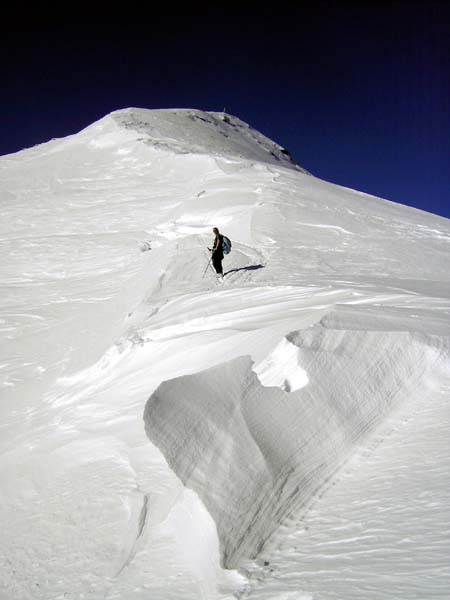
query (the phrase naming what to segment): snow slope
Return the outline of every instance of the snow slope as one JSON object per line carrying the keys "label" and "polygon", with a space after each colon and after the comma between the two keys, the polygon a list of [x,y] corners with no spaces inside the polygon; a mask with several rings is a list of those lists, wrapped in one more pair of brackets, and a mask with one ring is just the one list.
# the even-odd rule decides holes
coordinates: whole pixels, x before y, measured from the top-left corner
{"label": "snow slope", "polygon": [[[450,223],[445,219],[324,182],[307,173],[280,147],[232,116],[191,110],[153,111],[130,109],[114,112],[75,135],[0,158],[2,220],[0,282],[1,367],[0,442],[1,598],[212,598],[359,598],[369,590],[373,598],[444,598],[450,584],[443,557],[448,556],[450,536],[439,537],[445,523],[445,490],[450,489],[446,422],[448,410],[450,284],[448,278]],[[226,280],[218,282],[207,266],[212,226],[219,226],[233,241],[233,251],[225,260]],[[398,527],[399,515],[427,525],[428,542],[417,560],[394,550],[412,533]],[[392,515],[386,509],[399,494],[383,489],[384,474],[398,468],[417,473]],[[380,515],[375,534],[353,536],[353,547],[339,543],[343,520],[352,531],[348,503],[358,510],[357,524],[371,532],[371,514]],[[426,450],[435,460],[437,477],[417,468],[417,454]],[[389,556],[389,573],[364,586],[377,567],[377,552]],[[405,420],[419,432],[422,415],[427,425],[415,446]],[[364,490],[374,468],[374,495],[364,501]],[[389,440],[396,440],[403,453],[389,453]],[[339,485],[344,472],[351,478],[351,486]]]}

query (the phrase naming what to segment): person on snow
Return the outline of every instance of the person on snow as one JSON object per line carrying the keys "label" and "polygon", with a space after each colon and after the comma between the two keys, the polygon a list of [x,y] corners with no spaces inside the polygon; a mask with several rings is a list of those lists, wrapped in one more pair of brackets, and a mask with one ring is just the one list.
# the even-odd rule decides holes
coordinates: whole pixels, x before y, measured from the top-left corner
{"label": "person on snow", "polygon": [[220,233],[218,228],[214,226],[213,231],[215,237],[212,250],[212,262],[217,275],[224,277],[222,265],[222,261],[224,257],[222,246],[223,242],[223,237]]}

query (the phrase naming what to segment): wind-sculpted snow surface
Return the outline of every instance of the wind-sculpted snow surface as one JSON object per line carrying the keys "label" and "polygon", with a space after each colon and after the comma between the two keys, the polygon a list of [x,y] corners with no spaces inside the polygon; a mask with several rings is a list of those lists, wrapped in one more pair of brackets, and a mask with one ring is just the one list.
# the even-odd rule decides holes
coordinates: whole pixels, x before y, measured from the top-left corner
{"label": "wind-sculpted snow surface", "polygon": [[[152,111],[133,108],[113,112],[76,134],[0,158],[0,394],[0,599],[71,600],[229,600],[237,594],[280,600],[288,598],[402,600],[447,599],[449,544],[440,536],[449,517],[448,391],[442,374],[448,371],[450,221],[317,179],[300,167],[284,148],[229,114],[186,109]],[[299,537],[320,496],[334,507],[333,483],[353,464],[352,489],[363,493],[369,467],[360,457],[395,426],[402,460],[385,453],[375,493],[360,505],[349,532],[372,527],[374,511],[378,520],[373,536],[352,535],[351,561],[342,548],[341,511],[336,510],[335,526],[310,539],[308,557],[299,556]],[[425,545],[399,558],[414,538],[398,517],[382,521],[393,498],[384,494],[384,474],[395,460],[402,473],[415,473],[398,510],[428,539]],[[217,281],[208,261],[214,225],[232,239],[233,250],[224,260],[225,279]],[[389,567],[399,574],[395,596],[372,556],[387,551]],[[397,426],[407,418],[418,431],[424,413],[428,421],[418,449]],[[260,561],[273,561],[278,571],[256,590]],[[327,564],[340,558],[340,588],[336,591]],[[419,470],[417,451],[432,457],[434,469]],[[302,592],[306,567],[317,576],[312,589]],[[340,506],[357,501],[341,489]],[[373,587],[360,588],[371,572]],[[240,573],[220,568],[224,566],[240,566]],[[322,552],[324,539],[332,555]],[[277,576],[286,567],[282,586]]]}
{"label": "wind-sculpted snow surface", "polygon": [[[307,504],[359,444],[401,403],[422,393],[426,377],[441,368],[450,355],[448,339],[426,337],[415,332],[383,330],[383,315],[378,315],[380,328],[373,331],[334,329],[332,313],[318,325],[287,335],[287,340],[297,348],[298,362],[307,374],[309,383],[297,391],[289,393],[273,387],[263,387],[252,369],[251,359],[243,357],[196,374],[178,378],[161,384],[148,401],[145,413],[146,430],[150,438],[162,451],[181,480],[199,494],[218,526],[224,565],[229,568],[238,566],[244,559],[257,556],[270,536],[288,515]],[[367,316],[366,322],[377,321],[377,314]],[[361,317],[361,311],[356,310],[355,317]],[[353,320],[346,314],[348,325]]]}

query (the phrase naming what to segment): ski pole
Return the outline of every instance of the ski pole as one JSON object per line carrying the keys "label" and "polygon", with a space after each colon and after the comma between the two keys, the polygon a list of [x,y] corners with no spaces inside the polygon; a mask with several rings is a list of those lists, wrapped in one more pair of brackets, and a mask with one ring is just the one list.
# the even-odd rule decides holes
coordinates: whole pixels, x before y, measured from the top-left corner
{"label": "ski pole", "polygon": [[212,258],[213,257],[210,257],[204,272],[202,276],[203,279],[205,275],[208,269],[208,268],[210,265]]}

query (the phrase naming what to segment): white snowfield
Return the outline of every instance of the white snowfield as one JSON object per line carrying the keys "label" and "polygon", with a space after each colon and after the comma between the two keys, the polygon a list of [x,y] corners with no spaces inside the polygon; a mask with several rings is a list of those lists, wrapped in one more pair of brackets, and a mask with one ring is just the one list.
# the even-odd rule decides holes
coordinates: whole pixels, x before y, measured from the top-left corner
{"label": "white snowfield", "polygon": [[[234,598],[284,600],[448,600],[450,587],[450,222],[442,218],[321,181],[297,165],[288,152],[231,115],[198,111],[128,109],[112,113],[79,133],[0,158],[1,245],[0,286],[0,600],[181,600],[230,600]],[[214,225],[232,239],[233,249],[224,260],[225,279],[217,280],[208,263]]]}

